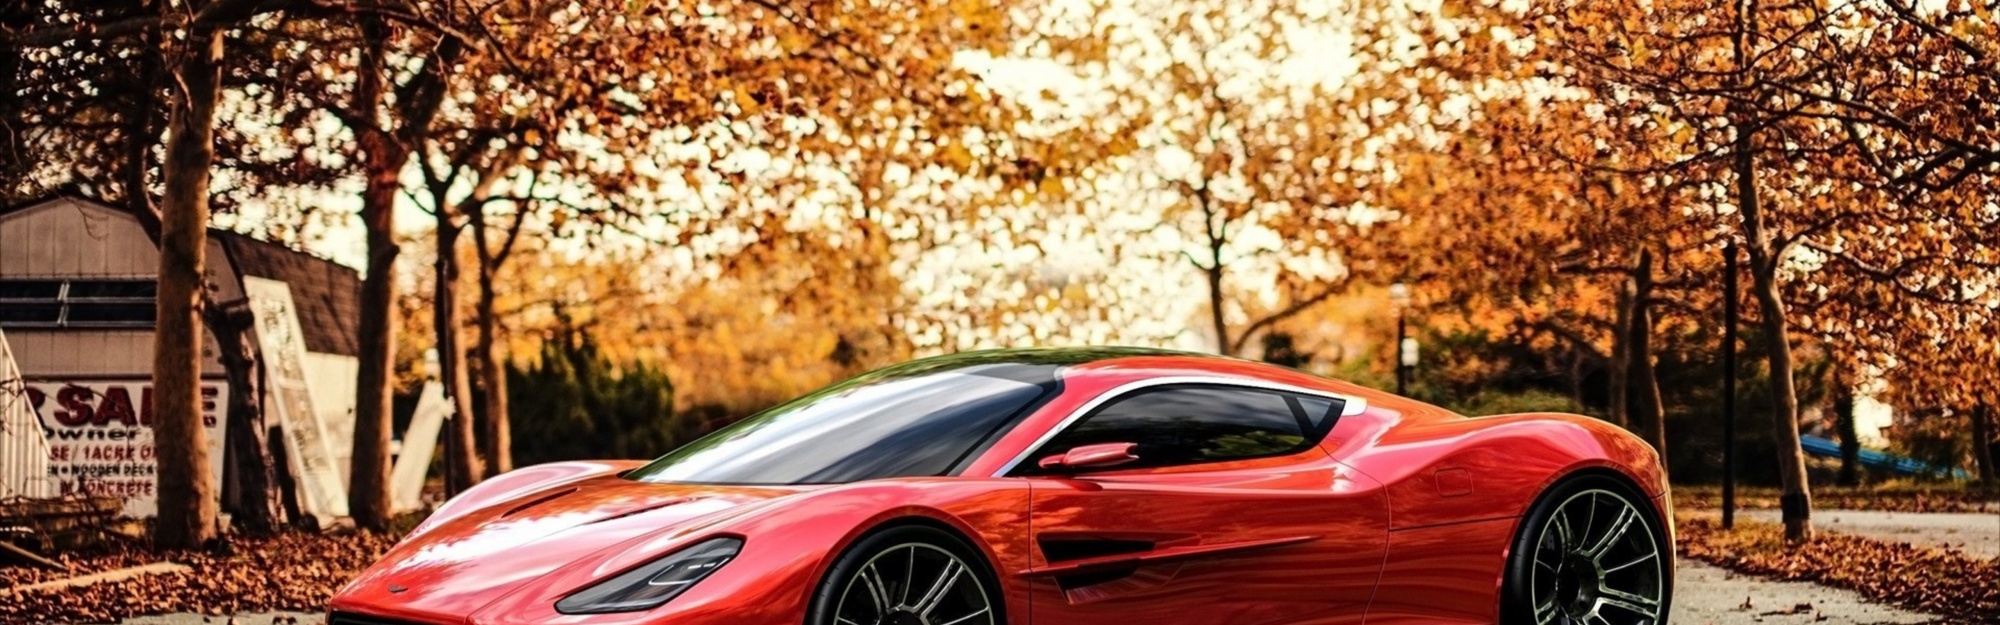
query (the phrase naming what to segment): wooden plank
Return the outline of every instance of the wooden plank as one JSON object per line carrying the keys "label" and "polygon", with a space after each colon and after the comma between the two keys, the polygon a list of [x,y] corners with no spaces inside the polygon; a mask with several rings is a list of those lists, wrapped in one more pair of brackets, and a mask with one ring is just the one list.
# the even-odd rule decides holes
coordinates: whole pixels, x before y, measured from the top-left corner
{"label": "wooden plank", "polygon": [[0,558],[6,558],[51,570],[67,570],[62,564],[46,558],[27,550],[13,545],[4,541],[0,541]]}
{"label": "wooden plank", "polygon": [[0,597],[23,593],[93,585],[98,583],[121,581],[147,575],[180,573],[191,571],[191,567],[183,564],[171,562],[158,562],[139,566],[116,569],[94,574],[79,576],[8,588],[0,589]]}
{"label": "wooden plank", "polygon": [[401,448],[392,470],[391,480],[394,511],[401,512],[416,510],[422,507],[422,490],[443,423],[454,412],[450,402],[444,398],[441,384],[432,379],[423,386],[414,414],[403,438]]}

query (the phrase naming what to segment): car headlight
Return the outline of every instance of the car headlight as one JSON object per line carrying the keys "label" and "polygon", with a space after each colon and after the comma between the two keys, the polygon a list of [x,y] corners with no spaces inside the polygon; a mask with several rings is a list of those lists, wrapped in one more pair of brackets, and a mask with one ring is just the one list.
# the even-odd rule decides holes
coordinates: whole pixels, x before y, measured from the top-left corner
{"label": "car headlight", "polygon": [[569,595],[556,603],[557,611],[566,614],[592,614],[639,611],[658,607],[682,593],[723,566],[738,554],[743,544],[742,539],[731,537],[718,537],[695,544]]}

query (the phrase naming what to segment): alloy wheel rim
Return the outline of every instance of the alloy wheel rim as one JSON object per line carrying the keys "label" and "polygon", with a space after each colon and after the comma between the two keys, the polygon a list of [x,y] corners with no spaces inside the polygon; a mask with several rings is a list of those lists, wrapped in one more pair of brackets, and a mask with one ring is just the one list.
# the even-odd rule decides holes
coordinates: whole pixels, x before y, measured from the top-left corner
{"label": "alloy wheel rim", "polygon": [[1578,492],[1562,502],[1542,527],[1536,543],[1530,589],[1535,621],[1539,625],[1651,625],[1659,622],[1664,589],[1662,550],[1648,515],[1623,496],[1607,490],[1595,489]]}
{"label": "alloy wheel rim", "polygon": [[912,542],[895,545],[875,554],[849,577],[836,604],[834,616],[836,625],[996,625],[990,594],[976,572],[962,559],[945,549],[925,543]]}

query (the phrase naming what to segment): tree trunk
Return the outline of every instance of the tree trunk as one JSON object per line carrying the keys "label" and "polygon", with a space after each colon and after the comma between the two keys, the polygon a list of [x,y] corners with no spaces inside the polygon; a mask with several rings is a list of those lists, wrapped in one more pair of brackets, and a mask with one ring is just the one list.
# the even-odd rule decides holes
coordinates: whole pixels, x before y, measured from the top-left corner
{"label": "tree trunk", "polygon": [[1992,455],[1992,434],[1990,405],[1983,400],[1974,406],[1970,415],[1971,422],[1972,450],[1980,483],[1988,487],[1994,486],[1996,482],[1996,474],[1995,459]]}
{"label": "tree trunk", "polygon": [[[23,179],[29,170],[29,151],[22,143],[22,138],[16,129],[28,127],[27,112],[28,103],[18,97],[21,81],[23,54],[18,50],[0,51],[0,93],[9,94],[8,98],[0,99],[0,129],[5,129],[0,135],[0,181],[11,181]],[[7,2],[0,4],[0,32],[17,32],[30,28],[39,16],[40,7],[25,3]],[[142,104],[150,111],[151,98],[142,98]],[[126,140],[136,142],[138,136],[128,135]]]}
{"label": "tree trunk", "polygon": [[[238,477],[234,493],[223,492],[229,499],[224,508],[234,513],[235,524],[250,534],[266,534],[281,528],[285,518],[279,499],[280,493],[272,475],[271,450],[264,423],[262,386],[263,372],[252,333],[253,321],[246,307],[225,307],[216,302],[213,290],[202,289],[201,318],[209,336],[217,341],[219,358],[228,381],[226,445],[230,473]],[[152,199],[147,175],[153,166],[151,149],[158,140],[156,128],[157,88],[148,88],[134,94],[124,134],[125,154],[121,176],[127,211],[135,218],[156,248],[162,245],[162,215]],[[161,56],[155,52],[140,57],[142,75],[156,76],[162,71]],[[140,39],[156,49],[157,35],[143,34]]]}
{"label": "tree trunk", "polygon": [[1663,467],[1667,466],[1668,440],[1666,436],[1664,409],[1653,359],[1651,336],[1654,326],[1650,303],[1651,291],[1653,287],[1653,257],[1650,249],[1641,252],[1633,275],[1630,351],[1631,391],[1634,423],[1658,452]]}
{"label": "tree trunk", "polygon": [[1223,288],[1223,269],[1219,262],[1219,250],[1212,260],[1216,263],[1203,268],[1209,291],[1209,308],[1213,330],[1216,336],[1217,352],[1224,355],[1232,355],[1226,319],[1226,303]]}
{"label": "tree trunk", "polygon": [[1763,223],[1756,190],[1753,142],[1749,131],[1739,124],[1734,168],[1737,185],[1737,197],[1747,244],[1753,294],[1758,303],[1773,405],[1772,425],[1782,491],[1780,500],[1786,540],[1793,543],[1809,540],[1813,534],[1810,519],[1811,502],[1798,421],[1798,406],[1794,375],[1794,365],[1785,310],[1776,276],[1778,262]]}
{"label": "tree trunk", "polygon": [[1581,411],[1585,400],[1584,392],[1583,371],[1585,356],[1584,350],[1580,347],[1572,346],[1569,367],[1569,389],[1572,402],[1573,410]]}
{"label": "tree trunk", "polygon": [[1218,230],[1217,216],[1206,186],[1196,190],[1195,198],[1204,218],[1203,225],[1209,261],[1205,266],[1189,257],[1190,262],[1203,271],[1208,288],[1210,316],[1218,353],[1224,355],[1234,355],[1226,318],[1226,296],[1223,289],[1224,269],[1222,254],[1227,238],[1226,230]]}
{"label": "tree trunk", "polygon": [[232,508],[234,524],[251,535],[268,535],[282,529],[285,518],[268,434],[269,429],[261,403],[265,372],[252,332],[254,318],[246,303],[210,312],[208,327],[218,344],[220,357],[229,381],[227,437],[230,464],[238,486]]}
{"label": "tree trunk", "polygon": [[474,313],[477,334],[471,356],[473,373],[477,375],[480,410],[480,452],[485,461],[485,478],[512,471],[511,440],[504,357],[501,351],[495,282],[498,271],[511,252],[523,225],[527,210],[525,206],[517,204],[515,218],[496,248],[488,230],[487,211],[491,190],[519,161],[521,149],[506,150],[482,175],[480,181],[460,209],[472,234],[476,272],[476,293]]}
{"label": "tree trunk", "polygon": [[466,366],[466,355],[462,342],[458,296],[459,268],[455,253],[460,232],[442,193],[433,192],[437,213],[435,237],[437,248],[435,271],[433,313],[440,374],[445,396],[453,410],[449,424],[447,451],[447,494],[455,496],[482,480],[484,474],[479,461],[470,381]]}
{"label": "tree trunk", "polygon": [[500,353],[494,274],[497,268],[483,254],[478,273],[478,292],[475,312],[478,334],[475,350],[485,415],[482,443],[489,477],[513,470],[511,442],[504,359]]}
{"label": "tree trunk", "polygon": [[1860,448],[1855,420],[1855,399],[1852,386],[1836,365],[1832,381],[1832,409],[1834,413],[1836,430],[1840,438],[1840,464],[1837,481],[1838,485],[1850,487],[1856,486],[1860,483],[1858,453]]}
{"label": "tree trunk", "polygon": [[187,36],[176,73],[182,91],[170,114],[168,142],[162,168],[164,182],[154,352],[154,434],[157,458],[158,507],[154,539],[163,548],[196,548],[214,537],[219,503],[211,480],[200,386],[203,336],[200,319],[203,297],[210,172],[213,156],[213,113],[218,100],[219,70],[223,41],[220,33],[197,30]]}
{"label": "tree trunk", "polygon": [[[365,184],[362,196],[361,219],[365,228],[368,262],[362,286],[359,319],[360,350],[349,496],[350,513],[358,527],[383,531],[389,527],[393,514],[390,479],[392,412],[392,391],[396,324],[391,319],[397,291],[392,267],[399,252],[394,229],[395,198],[400,189],[399,175],[409,152],[388,133],[379,127],[354,129],[362,156]],[[355,110],[371,121],[377,120],[383,99],[384,29],[376,18],[364,19],[364,40],[354,95]]]}
{"label": "tree trunk", "polygon": [[[1747,228],[1752,243],[1748,246],[1755,295],[1760,309],[1760,321],[1767,357],[1773,406],[1773,434],[1778,453],[1779,471],[1782,486],[1781,505],[1787,540],[1794,542],[1809,540],[1812,536],[1810,520],[1810,497],[1798,421],[1799,412],[1794,377],[1794,364],[1784,306],[1775,273],[1778,259],[1774,258],[1768,241],[1763,240],[1761,225]],[[1743,203],[1755,203],[1754,191],[1740,192]],[[1745,175],[1739,186],[1754,189],[1754,179]],[[1745,209],[1745,223],[1755,221],[1754,210]],[[1738,160],[1747,162],[1749,155],[1746,151]],[[1749,168],[1739,164],[1739,175]]]}
{"label": "tree trunk", "polygon": [[[1995,472],[2000,474],[2000,466],[1993,465],[1994,462],[2000,462],[2000,441],[1993,441],[1989,440],[1985,446],[1985,450],[1986,456],[1989,460],[1989,466],[1995,466]],[[1987,488],[1990,490],[2000,489],[2000,481],[1987,482]],[[2000,476],[1996,476],[1996,480],[2000,480]]]}
{"label": "tree trunk", "polygon": [[1633,296],[1631,283],[1628,279],[1620,285],[1615,303],[1614,325],[1610,358],[1608,364],[1607,388],[1608,419],[1612,423],[1628,429],[1633,427],[1630,417],[1630,376]]}
{"label": "tree trunk", "polygon": [[1795,542],[1809,540],[1812,536],[1810,521],[1810,501],[1798,419],[1798,407],[1794,376],[1794,362],[1788,334],[1788,325],[1775,274],[1776,268],[1768,246],[1752,244],[1750,248],[1754,292],[1759,304],[1761,329],[1765,339],[1773,406],[1773,434],[1777,447],[1782,488],[1781,503],[1787,540]]}
{"label": "tree trunk", "polygon": [[360,329],[362,334],[350,507],[357,526],[385,530],[392,516],[392,495],[389,481],[395,327],[392,312],[397,297],[392,267],[400,250],[394,239],[394,209],[402,171],[413,149],[425,136],[445,95],[444,72],[461,54],[464,43],[455,37],[445,37],[430,52],[423,64],[397,92],[392,126],[383,124],[384,75],[395,73],[384,50],[390,30],[381,17],[371,14],[360,19],[363,37],[352,111],[363,118],[359,128],[352,128],[361,152],[365,179],[361,215],[367,234],[369,261],[362,288]]}

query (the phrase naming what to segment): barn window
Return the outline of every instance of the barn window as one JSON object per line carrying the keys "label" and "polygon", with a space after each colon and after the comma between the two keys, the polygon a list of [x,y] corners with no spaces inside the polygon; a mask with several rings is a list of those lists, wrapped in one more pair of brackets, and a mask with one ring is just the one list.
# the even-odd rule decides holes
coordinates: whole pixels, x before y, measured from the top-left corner
{"label": "barn window", "polygon": [[155,320],[156,281],[150,280],[118,279],[96,280],[0,280],[0,326],[33,328],[72,327],[151,327]]}

